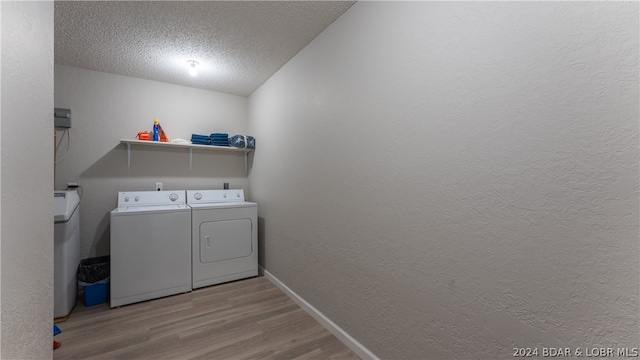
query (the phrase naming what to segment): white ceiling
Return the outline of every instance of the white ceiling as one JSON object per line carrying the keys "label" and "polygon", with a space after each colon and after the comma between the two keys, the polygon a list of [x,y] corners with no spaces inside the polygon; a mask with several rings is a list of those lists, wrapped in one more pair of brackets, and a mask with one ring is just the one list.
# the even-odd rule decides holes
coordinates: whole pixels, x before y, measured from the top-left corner
{"label": "white ceiling", "polygon": [[[352,5],[355,1],[55,1],[55,63],[94,70],[240,95],[248,96]],[[188,60],[199,61],[199,74],[193,77],[188,74]]]}

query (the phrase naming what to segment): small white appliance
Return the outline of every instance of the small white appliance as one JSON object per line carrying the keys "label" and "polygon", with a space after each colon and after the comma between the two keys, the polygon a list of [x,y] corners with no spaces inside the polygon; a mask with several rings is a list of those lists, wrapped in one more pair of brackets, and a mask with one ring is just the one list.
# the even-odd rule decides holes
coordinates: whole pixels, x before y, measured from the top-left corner
{"label": "small white appliance", "polygon": [[187,204],[191,207],[192,215],[192,285],[193,289],[254,276],[258,276],[257,221],[257,204],[245,201],[243,189],[232,189],[230,190],[187,190]]}
{"label": "small white appliance", "polygon": [[79,229],[80,215],[80,200],[76,191],[54,191],[54,238],[54,318],[67,316],[70,312],[75,304],[77,296],[77,272],[80,261],[80,233]]}
{"label": "small white appliance", "polygon": [[118,192],[118,207],[111,212],[110,235],[110,307],[114,307],[175,294],[191,291],[191,209],[186,205],[184,189],[179,191],[158,191]]}

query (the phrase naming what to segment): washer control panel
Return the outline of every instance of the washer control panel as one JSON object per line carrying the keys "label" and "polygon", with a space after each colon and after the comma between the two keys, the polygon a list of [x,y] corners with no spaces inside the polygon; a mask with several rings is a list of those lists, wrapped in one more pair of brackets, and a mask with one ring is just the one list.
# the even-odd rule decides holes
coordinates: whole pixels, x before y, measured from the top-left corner
{"label": "washer control panel", "polygon": [[185,190],[174,190],[172,191],[149,191],[127,192],[118,192],[118,207],[143,206],[179,205],[186,205]]}
{"label": "washer control panel", "polygon": [[243,189],[228,189],[226,190],[187,190],[187,204],[193,204],[200,203],[198,204],[212,203],[245,202],[244,192]]}

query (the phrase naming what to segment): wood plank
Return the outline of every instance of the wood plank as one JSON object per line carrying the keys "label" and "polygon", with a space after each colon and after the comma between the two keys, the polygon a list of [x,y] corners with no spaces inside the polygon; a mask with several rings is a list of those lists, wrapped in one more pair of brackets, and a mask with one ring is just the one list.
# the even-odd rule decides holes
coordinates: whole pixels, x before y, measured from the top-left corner
{"label": "wood plank", "polygon": [[57,324],[63,330],[55,339],[63,345],[53,353],[55,360],[72,359],[253,359],[257,358],[274,359],[359,359],[356,355],[269,281],[262,276],[195,290],[191,292],[110,309],[106,303],[87,308],[82,303],[75,307],[67,321]]}

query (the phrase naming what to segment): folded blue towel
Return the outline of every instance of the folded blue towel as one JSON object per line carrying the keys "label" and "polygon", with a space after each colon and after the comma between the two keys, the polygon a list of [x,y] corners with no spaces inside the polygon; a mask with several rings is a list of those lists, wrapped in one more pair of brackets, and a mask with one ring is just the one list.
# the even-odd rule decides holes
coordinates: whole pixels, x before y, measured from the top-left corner
{"label": "folded blue towel", "polygon": [[245,148],[254,149],[255,147],[255,141],[254,137],[250,136],[240,135],[234,135],[229,139],[229,143],[231,147],[232,146],[240,148]]}
{"label": "folded blue towel", "polygon": [[209,140],[192,140],[192,144],[201,145],[211,145],[211,141]]}
{"label": "folded blue towel", "polygon": [[211,138],[218,137],[223,137],[228,138],[228,133],[211,133],[210,136]]}
{"label": "folded blue towel", "polygon": [[196,133],[192,134],[192,138],[203,138],[207,139],[211,138],[207,135],[195,134]]}

